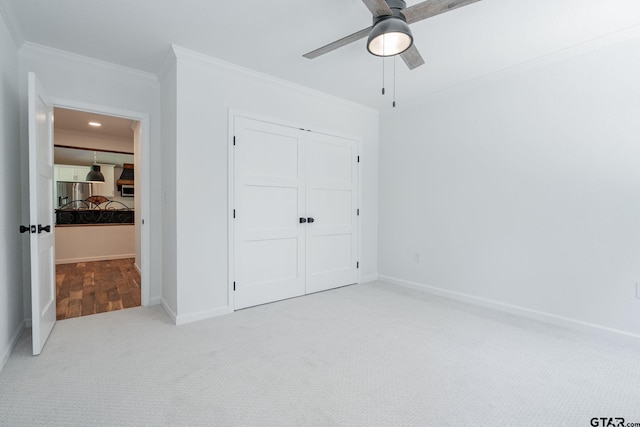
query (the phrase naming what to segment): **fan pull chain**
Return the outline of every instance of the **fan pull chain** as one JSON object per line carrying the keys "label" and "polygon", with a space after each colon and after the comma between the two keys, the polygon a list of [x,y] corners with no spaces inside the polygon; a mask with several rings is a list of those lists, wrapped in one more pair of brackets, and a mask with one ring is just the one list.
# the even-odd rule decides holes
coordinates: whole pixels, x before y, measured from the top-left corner
{"label": "fan pull chain", "polygon": [[385,57],[382,57],[382,95],[385,95]]}
{"label": "fan pull chain", "polygon": [[396,59],[397,55],[394,56],[393,67],[393,108],[397,107],[396,106]]}

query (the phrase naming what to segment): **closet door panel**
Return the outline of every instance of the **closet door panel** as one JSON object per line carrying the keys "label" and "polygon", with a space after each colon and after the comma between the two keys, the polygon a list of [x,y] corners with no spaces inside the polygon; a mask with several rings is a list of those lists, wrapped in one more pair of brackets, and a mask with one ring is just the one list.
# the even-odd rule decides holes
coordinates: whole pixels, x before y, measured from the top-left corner
{"label": "closet door panel", "polygon": [[307,138],[306,186],[307,190],[307,216],[313,218],[313,222],[307,224],[306,261],[307,271],[306,292],[311,293],[356,283],[357,279],[357,237],[357,143],[352,140],[320,134],[308,133]]}
{"label": "closet door panel", "polygon": [[236,289],[234,297],[236,309],[252,306],[305,294],[305,229],[298,224],[299,215],[303,215],[305,208],[305,185],[302,165],[304,161],[304,135],[300,130],[246,118],[236,118],[235,127],[236,144],[234,148],[234,200],[235,212],[234,227],[234,278]]}

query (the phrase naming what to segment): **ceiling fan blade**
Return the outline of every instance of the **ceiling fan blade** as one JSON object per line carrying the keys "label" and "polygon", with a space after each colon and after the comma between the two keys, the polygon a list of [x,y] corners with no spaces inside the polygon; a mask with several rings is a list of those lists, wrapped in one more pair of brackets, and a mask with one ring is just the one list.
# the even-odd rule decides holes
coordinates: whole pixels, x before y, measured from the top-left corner
{"label": "ceiling fan blade", "polygon": [[435,16],[461,7],[477,2],[482,0],[427,0],[423,2],[407,8],[402,11],[408,23],[409,24]]}
{"label": "ceiling fan blade", "polygon": [[374,17],[392,15],[392,11],[388,5],[384,0],[362,0],[363,2],[370,11]]}
{"label": "ceiling fan blade", "polygon": [[424,64],[425,62],[415,45],[416,44],[412,44],[412,46],[408,49],[402,53],[400,55],[409,69],[412,70]]}
{"label": "ceiling fan blade", "polygon": [[332,51],[368,36],[372,28],[373,27],[369,27],[364,29],[343,38],[326,45],[303,55],[305,58],[312,59]]}

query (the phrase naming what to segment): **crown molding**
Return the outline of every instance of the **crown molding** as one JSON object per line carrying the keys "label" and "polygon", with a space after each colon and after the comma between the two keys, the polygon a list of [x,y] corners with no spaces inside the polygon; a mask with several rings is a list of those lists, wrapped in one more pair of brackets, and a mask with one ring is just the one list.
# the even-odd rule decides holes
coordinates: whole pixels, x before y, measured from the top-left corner
{"label": "crown molding", "polygon": [[325,99],[329,101],[341,104],[347,107],[363,111],[369,113],[378,114],[379,110],[374,108],[319,91],[311,88],[263,73],[244,67],[199,53],[176,45],[172,45],[172,49],[177,59],[194,60],[210,64],[210,65],[224,69],[273,84],[289,88],[313,96]]}
{"label": "crown molding", "polygon": [[[632,26],[585,41],[520,63],[461,82],[450,85],[433,91],[415,98],[404,101],[399,107],[402,107],[413,104],[417,104],[427,99],[446,94],[448,92],[470,86],[489,83],[511,77],[536,69],[575,57],[609,46],[635,39],[640,37],[640,23]],[[389,111],[394,108],[386,107],[379,111]]]}
{"label": "crown molding", "polygon": [[22,28],[15,16],[13,9],[9,2],[0,2],[0,19],[2,19],[6,25],[9,31],[14,43],[14,44],[18,50],[24,43],[25,41],[23,34]]}
{"label": "crown molding", "polygon": [[154,85],[160,85],[156,74],[140,70],[85,56],[55,48],[26,41],[19,50],[20,56],[30,55],[39,56],[49,56],[54,57],[68,61],[78,62],[127,74],[145,80]]}

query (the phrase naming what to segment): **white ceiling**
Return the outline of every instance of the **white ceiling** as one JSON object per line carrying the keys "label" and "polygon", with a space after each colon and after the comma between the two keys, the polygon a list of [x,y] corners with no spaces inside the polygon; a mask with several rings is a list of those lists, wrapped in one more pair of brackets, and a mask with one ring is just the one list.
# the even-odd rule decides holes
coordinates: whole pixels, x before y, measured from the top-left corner
{"label": "white ceiling", "polygon": [[[381,60],[368,54],[363,40],[313,60],[303,59],[302,54],[371,25],[371,16],[360,0],[237,0],[233,1],[189,0],[172,1],[142,0],[55,0],[0,0],[0,5],[18,38],[28,41],[150,72],[156,73],[172,44],[376,108],[387,108],[390,104],[392,59],[387,60],[387,97],[380,96],[382,75]],[[409,72],[400,59],[397,64],[397,98],[400,103],[579,45],[592,40],[640,25],[640,0],[483,0],[476,3],[412,25],[415,41],[427,63],[423,66]],[[407,0],[409,7],[420,0]]]}

